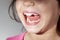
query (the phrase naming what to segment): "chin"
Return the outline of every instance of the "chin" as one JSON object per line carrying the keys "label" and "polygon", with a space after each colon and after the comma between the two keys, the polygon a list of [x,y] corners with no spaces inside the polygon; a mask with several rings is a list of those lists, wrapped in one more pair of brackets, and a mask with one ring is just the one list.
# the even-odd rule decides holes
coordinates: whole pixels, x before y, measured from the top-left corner
{"label": "chin", "polygon": [[38,34],[43,34],[45,32],[42,32],[39,30],[34,31],[32,30],[28,30],[29,33]]}
{"label": "chin", "polygon": [[44,33],[46,29],[45,30],[42,26],[42,28],[26,28],[27,32],[35,34],[43,34]]}
{"label": "chin", "polygon": [[41,21],[39,24],[34,26],[30,26],[25,24],[24,26],[27,32],[35,34],[43,34],[48,30],[48,26],[44,23],[45,24],[42,23],[41,25]]}

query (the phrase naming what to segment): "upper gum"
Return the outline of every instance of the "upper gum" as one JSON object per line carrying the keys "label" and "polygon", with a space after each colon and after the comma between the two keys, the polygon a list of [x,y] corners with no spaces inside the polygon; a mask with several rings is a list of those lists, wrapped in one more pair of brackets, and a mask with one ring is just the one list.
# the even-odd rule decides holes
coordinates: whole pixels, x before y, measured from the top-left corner
{"label": "upper gum", "polygon": [[38,15],[35,13],[24,13],[24,15],[33,15],[31,14]]}

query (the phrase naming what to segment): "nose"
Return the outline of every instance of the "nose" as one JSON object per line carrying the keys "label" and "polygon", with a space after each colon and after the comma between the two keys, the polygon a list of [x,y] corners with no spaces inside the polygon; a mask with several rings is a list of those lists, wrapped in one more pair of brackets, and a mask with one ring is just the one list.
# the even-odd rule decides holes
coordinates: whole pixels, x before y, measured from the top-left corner
{"label": "nose", "polygon": [[28,2],[24,2],[23,5],[29,7],[30,6],[34,6],[36,4],[32,1],[26,1]]}

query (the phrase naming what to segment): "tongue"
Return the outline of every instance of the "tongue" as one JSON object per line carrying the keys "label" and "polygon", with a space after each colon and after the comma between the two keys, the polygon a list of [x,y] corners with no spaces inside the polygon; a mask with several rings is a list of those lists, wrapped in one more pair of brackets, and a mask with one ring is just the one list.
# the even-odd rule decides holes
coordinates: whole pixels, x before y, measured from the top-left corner
{"label": "tongue", "polygon": [[35,16],[30,16],[26,17],[30,20],[28,21],[36,21],[41,17],[37,15]]}

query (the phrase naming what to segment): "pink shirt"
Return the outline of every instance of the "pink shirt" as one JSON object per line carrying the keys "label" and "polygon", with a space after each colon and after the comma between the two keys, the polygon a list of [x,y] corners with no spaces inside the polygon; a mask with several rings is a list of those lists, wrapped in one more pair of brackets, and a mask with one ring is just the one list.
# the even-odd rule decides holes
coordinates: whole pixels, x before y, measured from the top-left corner
{"label": "pink shirt", "polygon": [[25,32],[21,34],[13,37],[8,38],[7,40],[24,40],[24,38]]}

